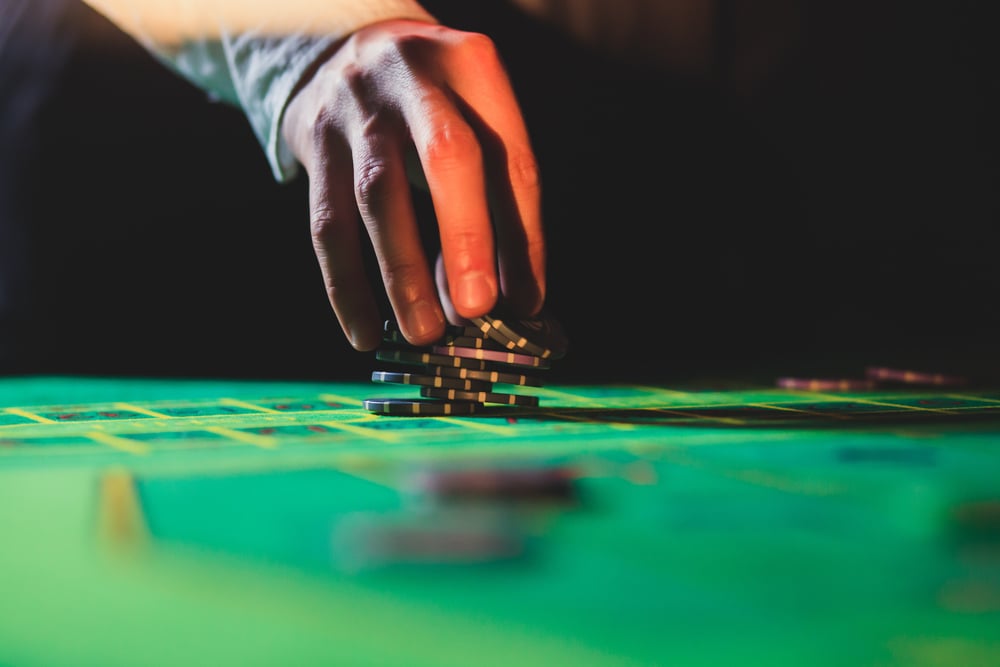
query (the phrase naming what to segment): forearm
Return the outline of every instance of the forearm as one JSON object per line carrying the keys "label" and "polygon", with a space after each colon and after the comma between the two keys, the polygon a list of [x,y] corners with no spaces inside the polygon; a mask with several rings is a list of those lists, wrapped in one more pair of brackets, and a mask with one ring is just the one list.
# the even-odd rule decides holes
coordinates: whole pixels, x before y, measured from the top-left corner
{"label": "forearm", "polygon": [[213,96],[242,108],[265,151],[275,177],[281,181],[289,180],[297,171],[297,164],[284,146],[279,130],[283,112],[300,79],[316,60],[349,34],[366,25],[393,18],[435,21],[415,0],[329,0],[319,3],[314,0],[283,0],[279,3],[238,0],[85,0],[181,75]]}

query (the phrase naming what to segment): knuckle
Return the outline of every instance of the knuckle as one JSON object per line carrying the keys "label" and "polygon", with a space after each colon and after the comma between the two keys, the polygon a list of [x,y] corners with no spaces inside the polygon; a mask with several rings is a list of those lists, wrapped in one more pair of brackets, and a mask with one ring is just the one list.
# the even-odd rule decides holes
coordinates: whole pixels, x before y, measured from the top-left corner
{"label": "knuckle", "polygon": [[433,167],[447,169],[461,167],[469,163],[476,163],[482,160],[481,148],[471,128],[462,123],[450,121],[437,126],[428,138],[426,149],[427,158]]}
{"label": "knuckle", "polygon": [[482,239],[481,235],[477,234],[466,228],[454,228],[444,231],[451,247],[458,249],[465,249],[479,247],[482,243]]}
{"label": "knuckle", "polygon": [[388,292],[398,292],[401,287],[403,291],[412,290],[412,286],[420,283],[420,273],[423,267],[418,263],[399,256],[385,259],[382,268],[382,278]]}
{"label": "knuckle", "polygon": [[469,52],[468,57],[476,62],[480,63],[498,60],[498,52],[495,43],[490,37],[485,34],[477,32],[467,32],[463,34],[462,43],[462,48]]}
{"label": "knuckle", "polygon": [[392,41],[386,57],[393,61],[412,62],[422,59],[429,49],[435,48],[435,41],[432,35],[421,32],[397,34]]}
{"label": "knuckle", "polygon": [[510,176],[513,186],[518,189],[527,189],[540,190],[541,184],[540,169],[536,158],[531,150],[523,149],[514,153],[510,159]]}
{"label": "knuckle", "polygon": [[338,275],[336,271],[330,271],[327,276],[325,289],[328,301],[333,307],[339,318],[343,318],[350,310],[349,306],[355,296],[351,281],[345,279],[345,277]]}
{"label": "knuckle", "polygon": [[355,193],[359,206],[364,208],[369,206],[388,188],[389,172],[388,165],[384,159],[374,156],[370,156],[361,160],[355,167]]}
{"label": "knuckle", "polygon": [[446,245],[450,256],[456,266],[465,268],[473,266],[481,255],[489,248],[492,240],[489,236],[485,237],[481,234],[466,228],[451,228],[442,230],[442,243]]}
{"label": "knuckle", "polygon": [[342,94],[346,93],[352,97],[364,97],[366,93],[371,87],[371,78],[368,70],[355,63],[352,63],[344,66],[340,74],[339,85]]}
{"label": "knuckle", "polygon": [[314,145],[325,145],[330,137],[334,123],[334,118],[332,110],[327,105],[320,105],[312,115],[310,131],[310,137]]}
{"label": "knuckle", "polygon": [[315,246],[321,247],[327,245],[334,235],[339,224],[339,216],[330,208],[318,208],[313,210],[310,217],[310,229],[311,237]]}

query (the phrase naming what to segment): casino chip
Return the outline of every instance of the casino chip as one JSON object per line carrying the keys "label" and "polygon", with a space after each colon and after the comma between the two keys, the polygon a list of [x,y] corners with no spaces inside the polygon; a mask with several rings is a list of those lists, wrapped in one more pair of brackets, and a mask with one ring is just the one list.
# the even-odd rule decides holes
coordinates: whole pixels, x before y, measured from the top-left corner
{"label": "casino chip", "polygon": [[406,486],[412,491],[442,502],[461,501],[545,502],[550,503],[575,504],[579,501],[577,483],[578,471],[564,466],[522,466],[431,468],[415,471],[408,476]]}
{"label": "casino chip", "polygon": [[411,366],[411,371],[377,370],[372,373],[372,382],[419,386],[419,398],[372,398],[364,401],[365,408],[373,413],[396,416],[434,416],[471,415],[479,412],[489,404],[524,407],[538,407],[539,399],[536,395],[496,391],[493,384],[541,387],[543,382],[529,372],[551,368],[551,359],[561,358],[566,354],[567,344],[561,325],[547,314],[529,320],[513,319],[492,315],[477,319],[477,327],[448,325],[443,337],[430,346],[416,348],[407,342],[394,321],[388,320],[384,324],[383,345],[375,351],[376,360]]}
{"label": "casino chip", "polygon": [[465,336],[454,336],[446,335],[444,339],[444,344],[468,348],[480,348],[489,350],[502,351],[507,350],[504,346],[489,338]]}
{"label": "casino chip", "polygon": [[416,365],[445,366],[478,370],[484,370],[488,368],[486,361],[460,356],[452,356],[425,352],[420,349],[394,349],[378,348],[376,352],[376,359],[384,361],[391,361]]}
{"label": "casino chip", "polygon": [[345,515],[334,524],[331,539],[331,555],[334,566],[345,571],[357,572],[397,565],[413,566],[424,565],[474,565],[517,560],[528,555],[528,536],[508,511],[477,511],[453,509],[419,513],[407,513],[395,515],[358,513]]}
{"label": "casino chip", "polygon": [[418,398],[407,399],[395,398],[368,398],[363,401],[365,408],[372,412],[385,415],[406,416],[435,416],[468,415],[474,414],[484,404],[468,401],[449,401],[436,399]]}
{"label": "casino chip", "polygon": [[486,391],[468,391],[424,386],[420,388],[421,396],[426,397],[439,398],[451,401],[459,400],[486,403],[527,406],[534,407],[540,405],[538,396]]}
{"label": "casino chip", "polygon": [[494,370],[479,370],[438,366],[439,367],[427,368],[428,372],[441,376],[466,379],[480,380],[496,384],[507,384],[539,387],[543,386],[542,381],[535,376],[512,372],[505,372]]}
{"label": "casino chip", "polygon": [[372,381],[415,385],[466,391],[490,391],[493,383],[480,380],[459,378],[437,375],[424,375],[412,373],[408,373],[381,371],[374,371],[371,377]]}
{"label": "casino chip", "polygon": [[432,352],[436,354],[501,363],[520,367],[549,368],[549,362],[541,357],[527,354],[478,348],[462,347],[454,345],[432,346]]}
{"label": "casino chip", "polygon": [[550,314],[544,311],[531,318],[516,318],[503,311],[501,306],[495,312],[471,320],[482,334],[499,343],[508,350],[523,352],[545,359],[559,359],[564,357],[568,349],[568,339],[560,323]]}

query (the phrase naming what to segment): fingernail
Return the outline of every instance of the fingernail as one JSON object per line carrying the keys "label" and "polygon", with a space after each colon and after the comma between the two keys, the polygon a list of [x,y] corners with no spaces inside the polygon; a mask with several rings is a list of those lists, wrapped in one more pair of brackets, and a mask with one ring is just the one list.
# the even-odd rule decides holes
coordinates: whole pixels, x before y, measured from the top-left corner
{"label": "fingernail", "polygon": [[444,316],[436,305],[426,300],[420,300],[410,306],[407,317],[408,330],[412,336],[423,337],[435,331],[444,324]]}
{"label": "fingernail", "polygon": [[454,301],[461,304],[466,309],[473,310],[478,309],[487,304],[491,304],[496,299],[496,289],[494,279],[483,272],[469,272],[464,275],[459,282],[454,295]]}

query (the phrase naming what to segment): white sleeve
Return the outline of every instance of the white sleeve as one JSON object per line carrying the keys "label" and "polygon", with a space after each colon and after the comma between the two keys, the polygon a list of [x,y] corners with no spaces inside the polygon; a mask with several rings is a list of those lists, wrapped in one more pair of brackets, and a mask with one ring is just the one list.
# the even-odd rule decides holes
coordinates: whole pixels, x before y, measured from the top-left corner
{"label": "white sleeve", "polygon": [[414,0],[288,0],[254,3],[243,0],[85,0],[108,17],[171,68],[215,98],[239,106],[244,111],[278,182],[289,182],[298,172],[299,166],[281,137],[280,126],[285,107],[302,77],[321,55],[359,28],[388,19],[409,19],[435,23],[435,19]]}
{"label": "white sleeve", "polygon": [[215,96],[241,107],[266,155],[276,181],[289,182],[298,172],[298,164],[283,139],[280,130],[282,115],[294,89],[307,69],[341,37],[337,36],[315,36],[302,34],[268,38],[255,30],[231,35],[226,33],[218,43],[187,43],[167,62],[182,75]]}

